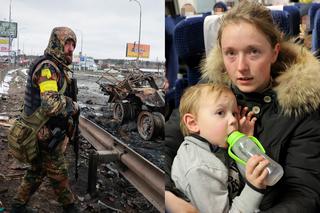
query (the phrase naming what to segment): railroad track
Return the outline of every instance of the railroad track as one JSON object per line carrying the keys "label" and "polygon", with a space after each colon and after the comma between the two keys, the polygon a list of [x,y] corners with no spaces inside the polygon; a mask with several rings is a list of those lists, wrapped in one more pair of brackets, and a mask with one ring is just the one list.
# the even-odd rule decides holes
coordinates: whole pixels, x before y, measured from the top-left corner
{"label": "railroad track", "polygon": [[164,172],[139,154],[130,148],[120,140],[94,123],[81,116],[79,120],[79,125],[82,136],[92,144],[97,151],[90,155],[89,164],[89,170],[88,191],[94,192],[95,188],[97,166],[99,162],[116,161],[120,166],[119,172],[141,193],[145,196],[147,200],[157,208],[160,212],[164,212],[165,207],[164,200]]}

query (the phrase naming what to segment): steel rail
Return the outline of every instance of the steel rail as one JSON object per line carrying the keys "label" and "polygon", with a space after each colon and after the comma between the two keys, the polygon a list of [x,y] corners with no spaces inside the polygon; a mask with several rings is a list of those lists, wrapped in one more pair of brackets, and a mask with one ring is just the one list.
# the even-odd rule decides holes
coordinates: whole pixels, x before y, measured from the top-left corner
{"label": "steel rail", "polygon": [[85,118],[80,115],[79,124],[81,135],[85,138],[94,146],[97,151],[111,150],[117,153],[117,158],[125,167],[119,171],[137,190],[145,196],[147,200],[155,206],[160,212],[164,212],[165,205],[164,202],[164,172],[149,161],[136,152],[130,148],[124,143],[117,138],[94,123]]}

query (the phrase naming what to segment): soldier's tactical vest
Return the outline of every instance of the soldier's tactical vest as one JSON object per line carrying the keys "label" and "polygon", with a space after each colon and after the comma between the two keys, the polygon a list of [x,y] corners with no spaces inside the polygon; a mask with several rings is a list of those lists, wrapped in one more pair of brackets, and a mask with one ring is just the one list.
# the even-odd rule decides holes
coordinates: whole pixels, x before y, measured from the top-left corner
{"label": "soldier's tactical vest", "polygon": [[[13,126],[9,129],[8,140],[9,152],[18,160],[25,163],[29,163],[39,155],[39,149],[37,139],[37,134],[43,125],[47,123],[50,118],[43,113],[41,107],[38,107],[41,105],[40,94],[39,88],[34,87],[32,82],[32,78],[33,72],[37,69],[41,68],[44,63],[48,63],[55,67],[57,71],[60,70],[53,62],[49,60],[45,57],[40,57],[37,61],[30,66],[29,75],[28,77],[25,98],[25,104],[24,109],[19,118],[14,122]],[[59,91],[60,94],[64,94],[66,90],[67,86],[67,82],[65,76],[61,78],[63,82],[61,88]],[[60,71],[63,75],[65,74]]]}
{"label": "soldier's tactical vest", "polygon": [[[63,68],[59,66],[52,62],[52,58],[47,55],[43,55],[45,56],[42,56],[37,59],[30,65],[28,74],[26,87],[24,99],[24,111],[26,115],[30,115],[41,105],[40,90],[38,86],[35,86],[32,80],[33,75],[35,71],[35,70],[40,69],[42,64],[47,62],[52,65],[55,69],[59,71],[61,76],[60,80],[58,83],[58,88],[62,88],[62,86],[64,82],[65,75],[62,71]],[[70,97],[68,93],[69,88],[67,88],[65,93],[67,93],[65,95]]]}

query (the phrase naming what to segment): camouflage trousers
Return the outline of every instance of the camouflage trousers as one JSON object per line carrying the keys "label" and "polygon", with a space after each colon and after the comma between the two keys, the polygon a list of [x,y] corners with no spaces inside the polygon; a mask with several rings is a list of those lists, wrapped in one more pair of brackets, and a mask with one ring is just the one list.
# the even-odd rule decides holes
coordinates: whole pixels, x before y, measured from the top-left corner
{"label": "camouflage trousers", "polygon": [[33,162],[32,162],[31,166],[27,171],[20,186],[19,185],[18,191],[14,198],[14,203],[21,204],[26,204],[29,200],[32,195],[39,188],[45,176],[48,178],[55,193],[58,197],[58,202],[64,206],[75,202],[74,196],[70,189],[68,175],[67,167],[62,149],[62,142],[58,145],[54,151],[50,152],[43,145],[44,142],[39,142],[39,146],[41,155]]}

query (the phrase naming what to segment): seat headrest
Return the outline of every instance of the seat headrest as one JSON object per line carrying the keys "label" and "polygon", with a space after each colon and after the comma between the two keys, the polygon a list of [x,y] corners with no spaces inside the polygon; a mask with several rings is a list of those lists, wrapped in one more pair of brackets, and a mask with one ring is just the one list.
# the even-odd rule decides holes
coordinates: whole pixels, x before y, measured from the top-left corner
{"label": "seat headrest", "polygon": [[220,27],[221,23],[221,19],[222,15],[209,15],[211,16],[207,16],[204,21],[204,38],[205,50],[207,57],[210,51],[210,50],[214,48],[217,42],[218,31]]}

